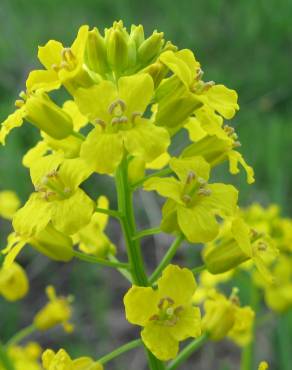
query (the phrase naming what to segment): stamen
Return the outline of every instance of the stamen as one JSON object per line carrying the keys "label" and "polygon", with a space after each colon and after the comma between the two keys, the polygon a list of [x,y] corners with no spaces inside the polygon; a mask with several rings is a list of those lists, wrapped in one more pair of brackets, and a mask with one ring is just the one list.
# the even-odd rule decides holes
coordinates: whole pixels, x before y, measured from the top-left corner
{"label": "stamen", "polygon": [[104,129],[106,126],[106,122],[104,120],[97,118],[93,121],[96,125],[97,124],[103,127]]}
{"label": "stamen", "polygon": [[128,122],[128,118],[124,116],[120,117],[114,117],[111,122],[113,126],[117,124],[129,123]]}
{"label": "stamen", "polygon": [[210,196],[212,193],[210,189],[202,188],[200,188],[197,193],[198,195],[203,196]]}
{"label": "stamen", "polygon": [[192,198],[190,195],[186,194],[185,193],[182,197],[182,200],[187,204],[191,202]]}
{"label": "stamen", "polygon": [[140,112],[133,112],[131,116],[131,122],[134,123],[135,123],[135,119],[138,117],[141,117],[142,115],[142,113]]}
{"label": "stamen", "polygon": [[16,100],[14,104],[16,106],[14,107],[20,108],[25,104],[23,100],[18,100],[20,99]]}
{"label": "stamen", "polygon": [[241,147],[242,144],[238,141],[235,141],[233,144],[233,145],[235,148],[240,147]]}
{"label": "stamen", "polygon": [[120,99],[117,99],[117,100],[110,104],[109,109],[108,107],[108,111],[110,114],[114,114],[114,110],[118,107],[120,107],[121,111],[124,112],[126,108],[126,105],[124,101]]}
{"label": "stamen", "polygon": [[189,171],[186,181],[187,184],[189,184],[193,182],[193,181],[196,177],[196,175],[194,171]]}

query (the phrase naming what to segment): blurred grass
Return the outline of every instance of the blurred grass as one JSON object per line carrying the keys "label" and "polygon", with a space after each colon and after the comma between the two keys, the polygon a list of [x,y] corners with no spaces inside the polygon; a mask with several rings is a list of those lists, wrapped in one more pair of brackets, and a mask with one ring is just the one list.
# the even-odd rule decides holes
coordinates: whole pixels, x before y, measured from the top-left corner
{"label": "blurred grass", "polygon": [[[292,216],[292,169],[291,164],[292,122],[292,81],[291,66],[292,48],[291,39],[292,33],[291,24],[292,4],[291,0],[244,0],[235,2],[215,0],[182,0],[175,2],[164,0],[150,0],[146,2],[123,0],[118,1],[104,0],[0,0],[0,23],[1,27],[0,48],[0,122],[11,111],[18,92],[22,89],[29,70],[39,65],[37,61],[37,46],[43,44],[48,40],[54,38],[70,44],[79,26],[84,23],[103,29],[115,20],[122,19],[126,25],[143,23],[147,34],[156,28],[165,32],[166,37],[179,46],[193,49],[206,72],[205,79],[215,81],[237,90],[241,109],[233,122],[242,143],[242,151],[247,160],[255,168],[256,182],[253,186],[246,185],[244,173],[234,177],[226,175],[226,168],[219,170],[217,176],[233,182],[241,188],[241,205],[247,204],[256,199],[264,204],[278,202],[286,215]],[[29,322],[32,315],[44,300],[43,291],[46,284],[53,283],[64,293],[72,292],[76,297],[75,319],[78,323],[76,335],[67,338],[59,332],[39,337],[43,344],[57,346],[59,342],[78,353],[101,354],[132,334],[123,318],[120,301],[126,285],[110,272],[101,272],[92,266],[85,269],[84,264],[56,265],[39,256],[32,259],[29,252],[22,261],[28,270],[32,285],[31,293],[23,302],[13,305],[0,301],[1,321],[0,325],[1,337],[8,338],[16,328]],[[37,141],[37,132],[27,125],[11,134],[7,141],[8,145],[0,150],[0,189],[12,188],[25,200],[32,189],[28,174],[21,164],[22,154]],[[273,349],[274,369],[286,369],[288,359],[286,350],[292,346],[291,332],[292,328],[291,313],[281,320],[275,332],[275,344]],[[224,354],[224,344],[219,353],[214,351],[214,356],[220,355],[222,369],[234,368],[233,356]],[[102,181],[98,192],[103,193],[108,187],[108,181]],[[1,223],[1,240],[8,228],[7,223]],[[271,357],[271,351],[260,348],[259,356],[265,353]],[[286,331],[281,341],[278,336],[284,326]],[[114,291],[107,293],[110,287],[114,287]],[[117,236],[118,231],[111,227]],[[128,360],[136,360],[130,356]]]}

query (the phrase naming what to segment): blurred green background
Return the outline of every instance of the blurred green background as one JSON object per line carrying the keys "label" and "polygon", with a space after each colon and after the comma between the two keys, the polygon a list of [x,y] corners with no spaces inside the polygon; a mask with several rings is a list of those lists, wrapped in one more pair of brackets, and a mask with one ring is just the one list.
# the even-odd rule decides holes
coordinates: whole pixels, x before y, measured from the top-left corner
{"label": "blurred green background", "polygon": [[[249,164],[255,168],[256,182],[253,186],[246,185],[243,173],[233,178],[222,174],[227,172],[225,167],[219,175],[241,188],[241,205],[246,205],[256,199],[264,205],[274,201],[280,204],[285,215],[292,217],[292,121],[292,76],[291,71],[292,49],[292,30],[291,26],[292,4],[291,0],[247,0],[235,1],[205,0],[187,1],[151,0],[145,1],[113,0],[0,0],[0,122],[14,109],[13,104],[19,91],[23,89],[25,79],[29,71],[39,65],[36,57],[37,47],[50,39],[60,40],[65,44],[70,44],[79,26],[85,23],[102,29],[111,25],[114,20],[122,19],[126,26],[142,23],[147,34],[156,29],[165,32],[165,36],[181,48],[191,48],[205,71],[205,78],[235,89],[239,95],[240,110],[233,122],[242,144],[241,150]],[[74,294],[76,298],[75,316],[77,329],[72,337],[65,336],[59,331],[36,337],[42,345],[56,347],[64,345],[76,353],[99,355],[135,334],[124,321],[120,302],[126,286],[115,273],[97,271],[95,266],[86,266],[82,263],[73,263],[69,265],[54,264],[28,250],[22,261],[27,267],[32,283],[30,295],[21,304],[8,304],[0,300],[1,321],[0,328],[1,337],[7,338],[18,328],[28,323],[34,312],[44,301],[43,287],[50,283],[56,284],[61,292]],[[27,171],[21,166],[21,156],[38,140],[37,131],[26,125],[10,135],[6,147],[0,148],[0,189],[14,189],[24,201],[32,189]],[[287,351],[291,353],[292,342],[287,325],[281,321],[278,326],[263,331],[259,356],[267,356],[275,361],[274,369],[289,370]],[[238,369],[239,351],[232,345],[223,343],[217,348],[210,346],[196,357],[196,369]],[[138,352],[125,367],[129,370],[143,369],[143,363]],[[156,221],[159,217],[155,200],[142,198],[146,202],[153,201],[149,217]],[[1,242],[10,228],[8,224],[1,222]],[[110,224],[110,231],[115,233],[115,242],[119,242],[120,236],[115,224]],[[283,341],[278,339],[277,333],[284,327],[287,333]],[[122,370],[122,361],[111,368]],[[158,241],[164,248],[169,240]],[[274,338],[269,342],[266,338],[267,334]],[[115,289],[108,294],[110,287]],[[286,320],[291,321],[288,314]]]}

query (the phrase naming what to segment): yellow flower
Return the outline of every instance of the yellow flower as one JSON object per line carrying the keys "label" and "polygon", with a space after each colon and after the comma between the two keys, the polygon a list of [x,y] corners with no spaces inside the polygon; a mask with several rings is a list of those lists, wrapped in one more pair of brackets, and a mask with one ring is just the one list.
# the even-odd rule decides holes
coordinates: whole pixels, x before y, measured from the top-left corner
{"label": "yellow flower", "polygon": [[13,263],[9,266],[5,266],[5,263],[0,269],[0,293],[6,300],[11,301],[15,301],[22,298],[27,294],[29,287],[29,282],[26,274],[24,269],[17,263]]}
{"label": "yellow flower", "polygon": [[268,370],[269,366],[267,362],[266,361],[262,361],[259,365],[258,370]]}
{"label": "yellow flower", "polygon": [[166,361],[177,356],[179,341],[185,340],[189,337],[195,337],[199,336],[201,332],[200,325],[200,313],[199,308],[192,306],[192,297],[196,288],[195,278],[190,270],[173,265],[169,265],[163,272],[162,276],[157,282],[158,287],[155,291],[152,287],[145,287],[133,286],[127,293],[124,298],[126,317],[130,323],[144,327],[141,333],[142,339],[147,348],[159,359]]}
{"label": "yellow flower", "polygon": [[38,330],[47,330],[61,324],[66,332],[73,332],[73,325],[69,321],[72,315],[72,310],[71,305],[72,297],[58,297],[53,286],[49,286],[46,288],[46,292],[49,299],[49,302],[35,315],[33,323]]}
{"label": "yellow flower", "polygon": [[13,221],[13,225],[16,232],[23,236],[32,236],[41,231],[51,222],[56,229],[69,235],[73,234],[90,222],[91,217],[94,209],[94,203],[79,186],[92,172],[83,160],[79,158],[64,160],[60,156],[52,154],[42,158],[31,168],[31,177],[37,191],[32,194],[26,203],[14,216]]}
{"label": "yellow flower", "polygon": [[144,189],[148,191],[155,190],[161,195],[169,198],[166,202],[163,208],[163,217],[161,227],[165,232],[173,232],[179,228],[185,235],[188,240],[192,242],[206,242],[212,240],[218,233],[219,227],[215,216],[225,217],[231,215],[235,212],[238,194],[237,190],[232,185],[218,184],[207,184],[210,168],[208,163],[201,157],[192,157],[181,159],[174,158],[170,160],[170,167],[179,178],[170,177],[162,178],[154,177],[148,180],[144,184]]}
{"label": "yellow flower", "polygon": [[0,217],[2,217],[6,219],[12,219],[12,218],[14,214],[20,206],[20,201],[16,194],[12,191],[7,190],[3,191],[0,191]]}
{"label": "yellow flower", "polygon": [[[109,81],[104,81],[87,89],[78,89],[75,94],[75,99],[80,111],[96,126],[89,134],[86,139],[81,148],[81,157],[85,159],[92,167],[96,171],[100,173],[113,173],[116,168],[122,160],[125,151],[134,156],[140,157],[147,162],[152,161],[164,152],[169,144],[169,137],[167,131],[163,128],[157,127],[149,119],[141,118],[153,95],[153,83],[151,77],[146,74],[141,74],[125,77],[121,77],[118,81],[118,86]],[[99,104],[95,103],[99,100]]]}
{"label": "yellow flower", "polygon": [[[292,260],[291,256],[287,256],[283,254],[281,254],[275,265],[272,270],[272,273],[274,277],[274,284],[270,285],[264,284],[265,301],[268,307],[273,310],[277,312],[284,312],[292,307]],[[258,281],[255,282],[258,283]]]}
{"label": "yellow flower", "polygon": [[50,349],[47,349],[42,356],[42,362],[44,370],[53,370],[57,369],[60,370],[103,370],[103,366],[97,362],[94,362],[91,358],[87,357],[82,357],[72,360],[68,353],[63,349],[61,349],[56,353]]}
{"label": "yellow flower", "polygon": [[22,125],[23,121],[26,120],[35,126],[40,130],[45,132],[50,136],[56,139],[63,139],[72,134],[73,126],[71,116],[51,100],[48,95],[41,91],[38,91],[33,93],[29,92],[25,93],[24,92],[20,93],[21,100],[17,100],[15,104],[18,108],[15,112],[8,116],[8,118],[2,123],[0,133],[0,143],[4,144],[7,136],[11,130]]}
{"label": "yellow flower", "polygon": [[[9,357],[12,361],[15,370],[42,370],[41,366],[39,362],[40,357],[42,349],[37,343],[33,342],[28,342],[25,346],[19,347],[21,346],[8,346],[8,353]],[[2,370],[2,368],[0,364],[0,369]]]}
{"label": "yellow flower", "polygon": [[46,45],[39,47],[38,58],[46,69],[47,70],[37,70],[30,73],[26,83],[26,87],[30,91],[40,90],[45,91],[50,91],[59,88],[62,83],[70,93],[79,86],[87,86],[93,83],[93,80],[84,67],[84,61],[86,44],[88,36],[88,31],[89,27],[86,25],[82,25],[79,29],[77,36],[70,48],[65,47],[59,42],[51,39]]}
{"label": "yellow flower", "polygon": [[[110,254],[115,254],[116,249],[112,242],[108,238],[104,231],[107,225],[108,221],[108,215],[96,212],[92,217],[90,223],[80,230],[74,236],[74,241],[78,246],[80,250],[88,254],[94,255],[98,257],[106,258]],[[104,209],[108,209],[109,204],[108,199],[104,196],[99,196],[97,203],[97,207]]]}
{"label": "yellow flower", "polygon": [[249,307],[240,307],[240,303],[238,298],[236,289],[234,289],[229,299],[228,299],[223,295],[214,291],[204,303],[205,314],[203,317],[202,324],[203,330],[207,332],[210,338],[214,340],[220,340],[227,336],[240,346],[245,346],[252,340],[252,332],[254,317],[254,311]]}

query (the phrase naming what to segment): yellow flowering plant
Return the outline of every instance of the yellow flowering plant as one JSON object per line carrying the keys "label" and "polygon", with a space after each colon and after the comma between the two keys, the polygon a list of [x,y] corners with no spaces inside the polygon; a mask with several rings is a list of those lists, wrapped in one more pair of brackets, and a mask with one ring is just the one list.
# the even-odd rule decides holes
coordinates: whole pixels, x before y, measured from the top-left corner
{"label": "yellow flowering plant", "polygon": [[[34,190],[22,207],[16,195],[8,191],[0,191],[0,216],[12,221],[13,230],[8,237],[6,247],[1,249],[0,295],[11,301],[22,298],[28,291],[28,278],[16,260],[26,244],[53,260],[67,262],[76,259],[115,269],[128,280],[129,287],[124,297],[125,316],[129,323],[142,327],[141,336],[96,360],[86,357],[72,359],[65,349],[44,351],[40,362],[40,353],[20,346],[19,342],[36,330],[43,331],[61,324],[67,332],[73,331],[71,298],[59,297],[52,286],[47,287],[49,302],[35,314],[32,325],[15,334],[4,346],[0,345],[0,370],[25,370],[18,362],[21,357],[26,369],[99,370],[123,353],[140,346],[145,346],[149,370],[175,370],[209,339],[220,340],[227,337],[243,348],[253,342],[255,312],[251,307],[240,305],[236,288],[228,299],[220,291],[219,284],[226,283],[242,268],[250,274],[253,285],[264,291],[267,305],[279,312],[292,304],[291,294],[286,294],[291,285],[291,220],[282,218],[274,206],[267,212],[258,205],[240,211],[238,204],[238,191],[233,185],[213,182],[213,169],[228,161],[231,174],[239,173],[239,164],[244,168],[249,185],[254,181],[254,172],[238,150],[240,143],[234,129],[223,121],[232,119],[238,110],[237,93],[221,84],[203,80],[203,71],[193,52],[187,49],[180,50],[156,31],[147,38],[141,25],[133,25],[128,31],[121,20],[103,32],[82,25],[71,47],[66,47],[59,41],[51,40],[39,48],[38,57],[44,68],[30,72],[24,89],[15,104],[17,109],[0,125],[0,143],[9,145],[9,132],[28,121],[40,132],[39,142],[23,156],[23,165],[28,169]],[[165,199],[160,226],[137,231],[133,198],[138,189],[156,192]],[[162,232],[175,238],[153,272],[148,274],[141,246],[141,239]],[[108,175],[114,182],[117,194],[117,210],[110,207],[111,200],[102,195],[94,199],[87,193],[86,181],[96,174]],[[203,244],[202,255],[203,265],[185,267],[171,263],[183,242],[191,249],[198,243]],[[105,232],[110,216],[119,222],[125,241],[127,259],[123,262],[116,257],[117,248]],[[58,105],[50,92],[64,89],[71,97]],[[190,137],[183,148],[173,148],[177,135],[186,131]],[[179,344],[190,340],[180,352]]]}

